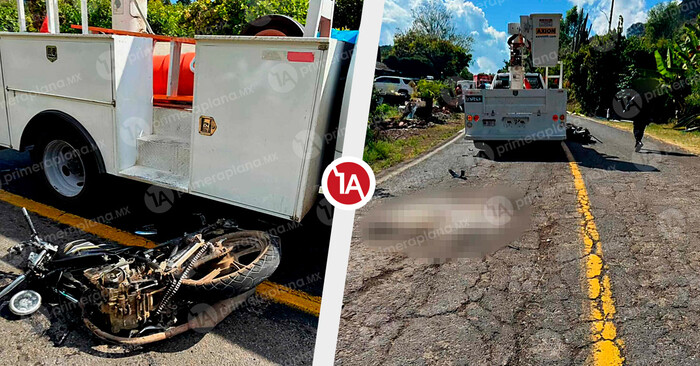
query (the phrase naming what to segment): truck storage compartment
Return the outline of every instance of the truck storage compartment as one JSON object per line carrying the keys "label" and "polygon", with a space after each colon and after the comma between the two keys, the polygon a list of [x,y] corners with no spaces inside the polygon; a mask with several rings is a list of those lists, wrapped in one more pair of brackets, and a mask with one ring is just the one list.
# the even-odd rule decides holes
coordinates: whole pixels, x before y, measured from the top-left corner
{"label": "truck storage compartment", "polygon": [[331,39],[286,37],[249,37],[197,36],[197,56],[193,113],[195,128],[193,132],[190,192],[273,215],[299,221],[312,206],[317,195],[322,169],[323,146],[332,130],[337,127],[338,93],[342,93],[341,77],[343,68],[350,61],[348,44]]}
{"label": "truck storage compartment", "polygon": [[467,118],[471,115],[472,120],[467,120],[465,128],[465,135],[467,139],[476,140],[515,140],[519,139],[540,140],[563,140],[566,135],[565,122],[559,117],[566,113],[566,91],[561,89],[544,89],[514,90],[504,89],[502,90],[470,90],[465,93],[465,102],[464,107]]}
{"label": "truck storage compartment", "polygon": [[[22,137],[29,122],[41,112],[58,111],[70,117],[82,126],[100,149],[106,172],[115,175],[119,170],[132,166],[136,160],[136,138],[143,134],[149,134],[152,117],[152,64],[150,58],[153,45],[150,39],[136,37],[113,35],[46,34],[37,33],[4,33],[0,34],[0,60],[2,64],[4,86],[12,147],[19,150]],[[0,143],[5,141],[0,135]]]}
{"label": "truck storage compartment", "polygon": [[[484,96],[484,102],[486,110],[491,106],[508,107],[532,107],[544,109],[546,105],[546,101],[545,90],[520,90],[517,97],[513,97],[512,91],[506,89],[507,95],[492,95],[493,90],[489,90]],[[503,92],[498,90],[495,92]]]}

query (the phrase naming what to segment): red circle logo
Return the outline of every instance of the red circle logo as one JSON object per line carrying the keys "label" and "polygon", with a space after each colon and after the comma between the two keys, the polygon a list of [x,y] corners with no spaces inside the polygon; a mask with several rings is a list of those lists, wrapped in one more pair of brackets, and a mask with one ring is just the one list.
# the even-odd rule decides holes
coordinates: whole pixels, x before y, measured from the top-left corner
{"label": "red circle logo", "polygon": [[370,167],[363,161],[359,159],[347,157],[338,159],[328,166],[324,173],[322,182],[323,192],[327,200],[337,208],[353,210],[362,207],[371,199],[374,192],[376,183],[374,175]]}

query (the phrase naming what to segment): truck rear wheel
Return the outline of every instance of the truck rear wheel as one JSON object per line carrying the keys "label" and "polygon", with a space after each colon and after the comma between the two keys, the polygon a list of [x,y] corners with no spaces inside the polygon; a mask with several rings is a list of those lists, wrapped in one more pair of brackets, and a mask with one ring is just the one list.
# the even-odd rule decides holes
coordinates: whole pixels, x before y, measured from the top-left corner
{"label": "truck rear wheel", "polygon": [[490,160],[496,160],[500,157],[496,155],[498,143],[497,141],[490,141],[474,140],[474,144],[475,148],[479,149],[481,153],[486,156]]}
{"label": "truck rear wheel", "polygon": [[35,145],[32,155],[33,161],[41,167],[40,180],[52,197],[61,201],[72,202],[79,201],[90,195],[99,176],[96,157],[89,144],[81,138],[75,136],[68,131],[53,130],[43,135]]}

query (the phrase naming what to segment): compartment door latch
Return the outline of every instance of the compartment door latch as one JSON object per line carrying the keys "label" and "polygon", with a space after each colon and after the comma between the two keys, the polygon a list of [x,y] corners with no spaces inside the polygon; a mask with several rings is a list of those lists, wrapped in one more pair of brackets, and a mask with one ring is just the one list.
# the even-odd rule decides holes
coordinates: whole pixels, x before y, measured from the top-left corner
{"label": "compartment door latch", "polygon": [[205,116],[200,116],[199,121],[199,134],[206,136],[212,136],[216,132],[217,128],[216,122],[213,117]]}

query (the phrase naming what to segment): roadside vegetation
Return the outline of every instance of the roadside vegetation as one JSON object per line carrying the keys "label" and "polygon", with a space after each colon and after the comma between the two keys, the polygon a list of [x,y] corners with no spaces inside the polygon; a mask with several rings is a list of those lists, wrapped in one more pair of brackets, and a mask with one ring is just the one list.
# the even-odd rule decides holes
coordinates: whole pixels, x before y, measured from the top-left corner
{"label": "roadside vegetation", "polygon": [[560,51],[564,65],[564,85],[569,91],[569,110],[591,116],[613,120],[644,120],[658,125],[653,125],[647,130],[653,136],[671,138],[676,141],[688,141],[683,146],[691,146],[698,139],[700,126],[700,57],[697,53],[700,48],[700,29],[698,25],[698,14],[700,10],[695,1],[685,1],[659,3],[649,11],[647,23],[637,23],[627,26],[622,17],[617,19],[617,25],[604,34],[592,35],[588,13],[575,6],[567,12],[563,21]]}
{"label": "roadside vegetation", "polygon": [[450,116],[439,124],[434,124],[423,129],[403,129],[390,132],[368,129],[367,141],[364,152],[364,159],[372,168],[375,174],[401,163],[412,159],[428,151],[453,137],[464,128],[464,115],[460,113],[451,114]]}
{"label": "roadside vegetation", "polygon": [[[652,124],[648,126],[645,133],[662,141],[679,146],[695,154],[700,154],[700,133],[692,132],[686,132],[678,129],[673,123],[669,124]],[[631,132],[633,128],[632,124],[628,122],[603,120],[599,120],[600,122],[609,126]]]}
{"label": "roadside vegetation", "polygon": [[[168,0],[149,0],[147,18],[155,34],[171,36],[191,37],[198,34],[225,35],[235,35],[240,33],[248,22],[268,14],[280,14],[289,16],[304,24],[306,19],[308,4],[308,0],[216,0],[212,1],[200,0],[179,0],[173,3]],[[359,25],[363,0],[337,0],[333,27],[339,29],[358,29]],[[79,33],[80,31],[70,28],[70,24],[80,24],[80,0],[58,0],[61,33]],[[89,22],[91,26],[111,28],[111,0],[88,0]],[[17,9],[15,0],[0,0],[0,31],[19,31]],[[45,14],[45,0],[25,0],[25,9],[28,31],[38,31],[41,27]]]}
{"label": "roadside vegetation", "polygon": [[[364,155],[364,160],[371,166],[375,173],[403,162],[414,158],[453,137],[464,128],[464,114],[459,112],[456,96],[448,84],[440,81],[428,80],[420,80],[410,100],[400,96],[381,96],[375,90],[373,94],[371,111],[369,119]],[[411,109],[412,103],[418,104],[412,116]]]}
{"label": "roadside vegetation", "polygon": [[380,46],[380,58],[383,63],[400,75],[414,80],[413,91],[410,95],[381,95],[375,89],[369,119],[364,158],[376,173],[414,158],[446,141],[464,128],[464,115],[460,113],[455,92],[456,83],[451,76],[460,75],[471,80],[472,76],[468,69],[472,56],[470,52],[473,39],[456,31],[454,19],[441,0],[423,3],[412,11],[414,20],[410,28],[396,34],[393,46]]}

